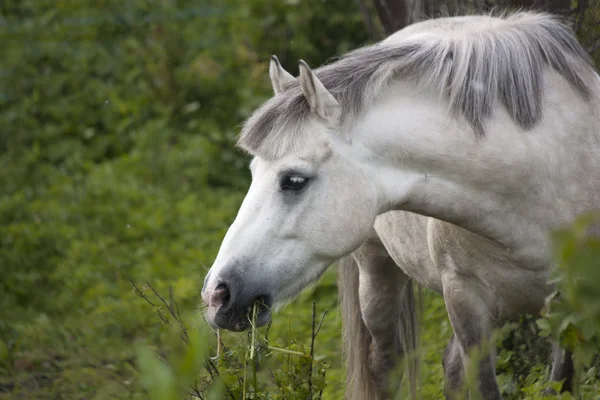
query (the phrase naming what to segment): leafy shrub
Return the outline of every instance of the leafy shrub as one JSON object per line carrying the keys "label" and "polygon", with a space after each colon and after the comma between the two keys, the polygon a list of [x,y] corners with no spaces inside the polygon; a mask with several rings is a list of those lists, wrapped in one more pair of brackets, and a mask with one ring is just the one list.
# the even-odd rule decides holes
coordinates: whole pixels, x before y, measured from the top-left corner
{"label": "leafy shrub", "polygon": [[[599,353],[600,347],[600,274],[598,268],[600,257],[600,237],[589,234],[599,222],[598,216],[582,216],[572,227],[560,230],[555,235],[555,258],[557,262],[552,280],[557,286],[557,290],[548,300],[544,314],[544,318],[538,321],[543,335],[552,337],[573,354],[575,372],[574,385],[574,395],[589,393],[598,393],[600,386],[597,382],[582,382],[584,367],[590,367],[594,358]],[[599,361],[596,357],[596,365],[588,371],[585,378],[595,377]]]}

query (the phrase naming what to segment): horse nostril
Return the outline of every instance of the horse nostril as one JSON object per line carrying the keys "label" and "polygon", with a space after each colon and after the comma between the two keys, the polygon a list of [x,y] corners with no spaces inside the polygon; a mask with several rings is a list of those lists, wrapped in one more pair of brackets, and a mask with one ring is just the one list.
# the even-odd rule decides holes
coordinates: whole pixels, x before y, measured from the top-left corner
{"label": "horse nostril", "polygon": [[227,284],[221,282],[215,289],[212,294],[210,300],[211,306],[217,308],[222,307],[226,308],[230,302],[231,296],[230,290]]}

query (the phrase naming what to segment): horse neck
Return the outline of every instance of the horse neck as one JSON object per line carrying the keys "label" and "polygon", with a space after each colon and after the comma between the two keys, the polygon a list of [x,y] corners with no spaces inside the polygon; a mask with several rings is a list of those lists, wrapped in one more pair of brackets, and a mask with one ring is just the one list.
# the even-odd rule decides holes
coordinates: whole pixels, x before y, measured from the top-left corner
{"label": "horse neck", "polygon": [[[447,105],[437,94],[413,88],[408,85],[399,85],[384,93],[354,125],[353,137],[371,151],[370,156],[374,160],[374,173],[379,179],[382,212],[395,209],[415,212],[449,222],[492,240],[507,248],[517,258],[532,263],[546,264],[548,252],[548,230],[571,221],[579,211],[585,210],[586,206],[578,203],[577,197],[600,188],[573,187],[573,173],[554,174],[553,169],[568,162],[584,147],[561,148],[562,138],[572,121],[553,120],[549,117],[532,132],[523,132],[503,109],[498,109],[486,127],[486,136],[478,138],[466,121],[451,116],[447,109]],[[570,198],[563,198],[570,206],[561,208],[554,202],[566,185],[571,187]],[[580,202],[591,202],[600,198],[597,191]],[[598,134],[594,144],[600,152]]]}

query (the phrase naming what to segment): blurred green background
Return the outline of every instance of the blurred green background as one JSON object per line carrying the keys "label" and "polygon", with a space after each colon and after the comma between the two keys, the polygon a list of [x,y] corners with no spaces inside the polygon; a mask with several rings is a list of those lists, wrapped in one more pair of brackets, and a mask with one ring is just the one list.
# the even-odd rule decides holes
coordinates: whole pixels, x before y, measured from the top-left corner
{"label": "blurred green background", "polygon": [[[161,349],[171,346],[151,307],[134,295],[129,278],[163,291],[171,284],[184,316],[195,322],[201,282],[249,185],[248,157],[235,149],[234,143],[240,123],[271,94],[268,72],[268,57],[274,53],[295,74],[299,57],[315,65],[368,41],[362,18],[354,4],[341,0],[280,1],[34,0],[3,0],[0,4],[0,232],[0,398],[143,398],[132,345],[137,338],[146,338]],[[327,298],[319,306],[335,307],[336,288],[331,278]],[[340,323],[332,316],[331,324],[337,333]]]}
{"label": "blurred green background", "polygon": [[[175,347],[172,333],[160,323],[153,308],[133,293],[130,278],[147,288],[146,283],[166,294],[169,286],[192,330],[203,322],[196,310],[202,281],[249,185],[248,157],[233,147],[240,123],[271,94],[268,72],[268,57],[274,53],[294,76],[300,57],[316,67],[334,56],[381,38],[385,28],[378,19],[375,5],[368,2],[336,0],[239,1],[229,0],[2,0],[0,8],[0,398],[63,399],[147,398],[136,361],[135,343],[142,339],[163,356]],[[324,398],[342,398],[343,378],[340,356],[340,321],[333,268],[318,287],[309,290],[276,317],[272,337],[283,346],[310,340],[311,304],[315,299],[319,313],[329,308],[315,351],[328,365]],[[426,398],[438,398],[441,393],[441,354],[451,332],[441,299],[426,292],[424,324],[432,327],[424,332]],[[598,6],[581,19],[580,38],[596,56]],[[506,352],[502,373],[505,393],[519,397],[511,355]],[[546,371],[534,353],[527,371],[535,371],[530,386]],[[292,387],[287,398],[295,398]]]}

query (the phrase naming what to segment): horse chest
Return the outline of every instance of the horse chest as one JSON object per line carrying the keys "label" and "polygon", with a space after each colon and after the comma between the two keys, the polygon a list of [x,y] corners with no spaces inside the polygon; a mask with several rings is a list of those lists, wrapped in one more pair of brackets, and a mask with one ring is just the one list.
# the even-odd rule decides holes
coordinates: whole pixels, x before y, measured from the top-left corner
{"label": "horse chest", "polygon": [[503,318],[522,311],[537,313],[543,305],[544,298],[550,293],[551,289],[547,284],[549,265],[533,264],[514,259],[513,254],[454,225],[408,212],[394,211],[379,216],[376,221],[375,228],[383,244],[398,266],[409,276],[421,285],[439,293],[443,293],[443,278],[445,274],[458,274],[471,277],[489,291],[491,300],[496,306],[498,316]]}
{"label": "horse chest", "polygon": [[517,313],[525,312],[537,314],[542,307],[544,300],[552,289],[547,283],[549,270],[549,263],[534,263],[515,258],[512,252],[454,225],[430,218],[428,225],[428,237],[429,249],[434,266],[443,282],[446,276],[459,275],[469,277],[475,285],[486,292],[490,302],[495,303],[496,317],[501,320]]}

